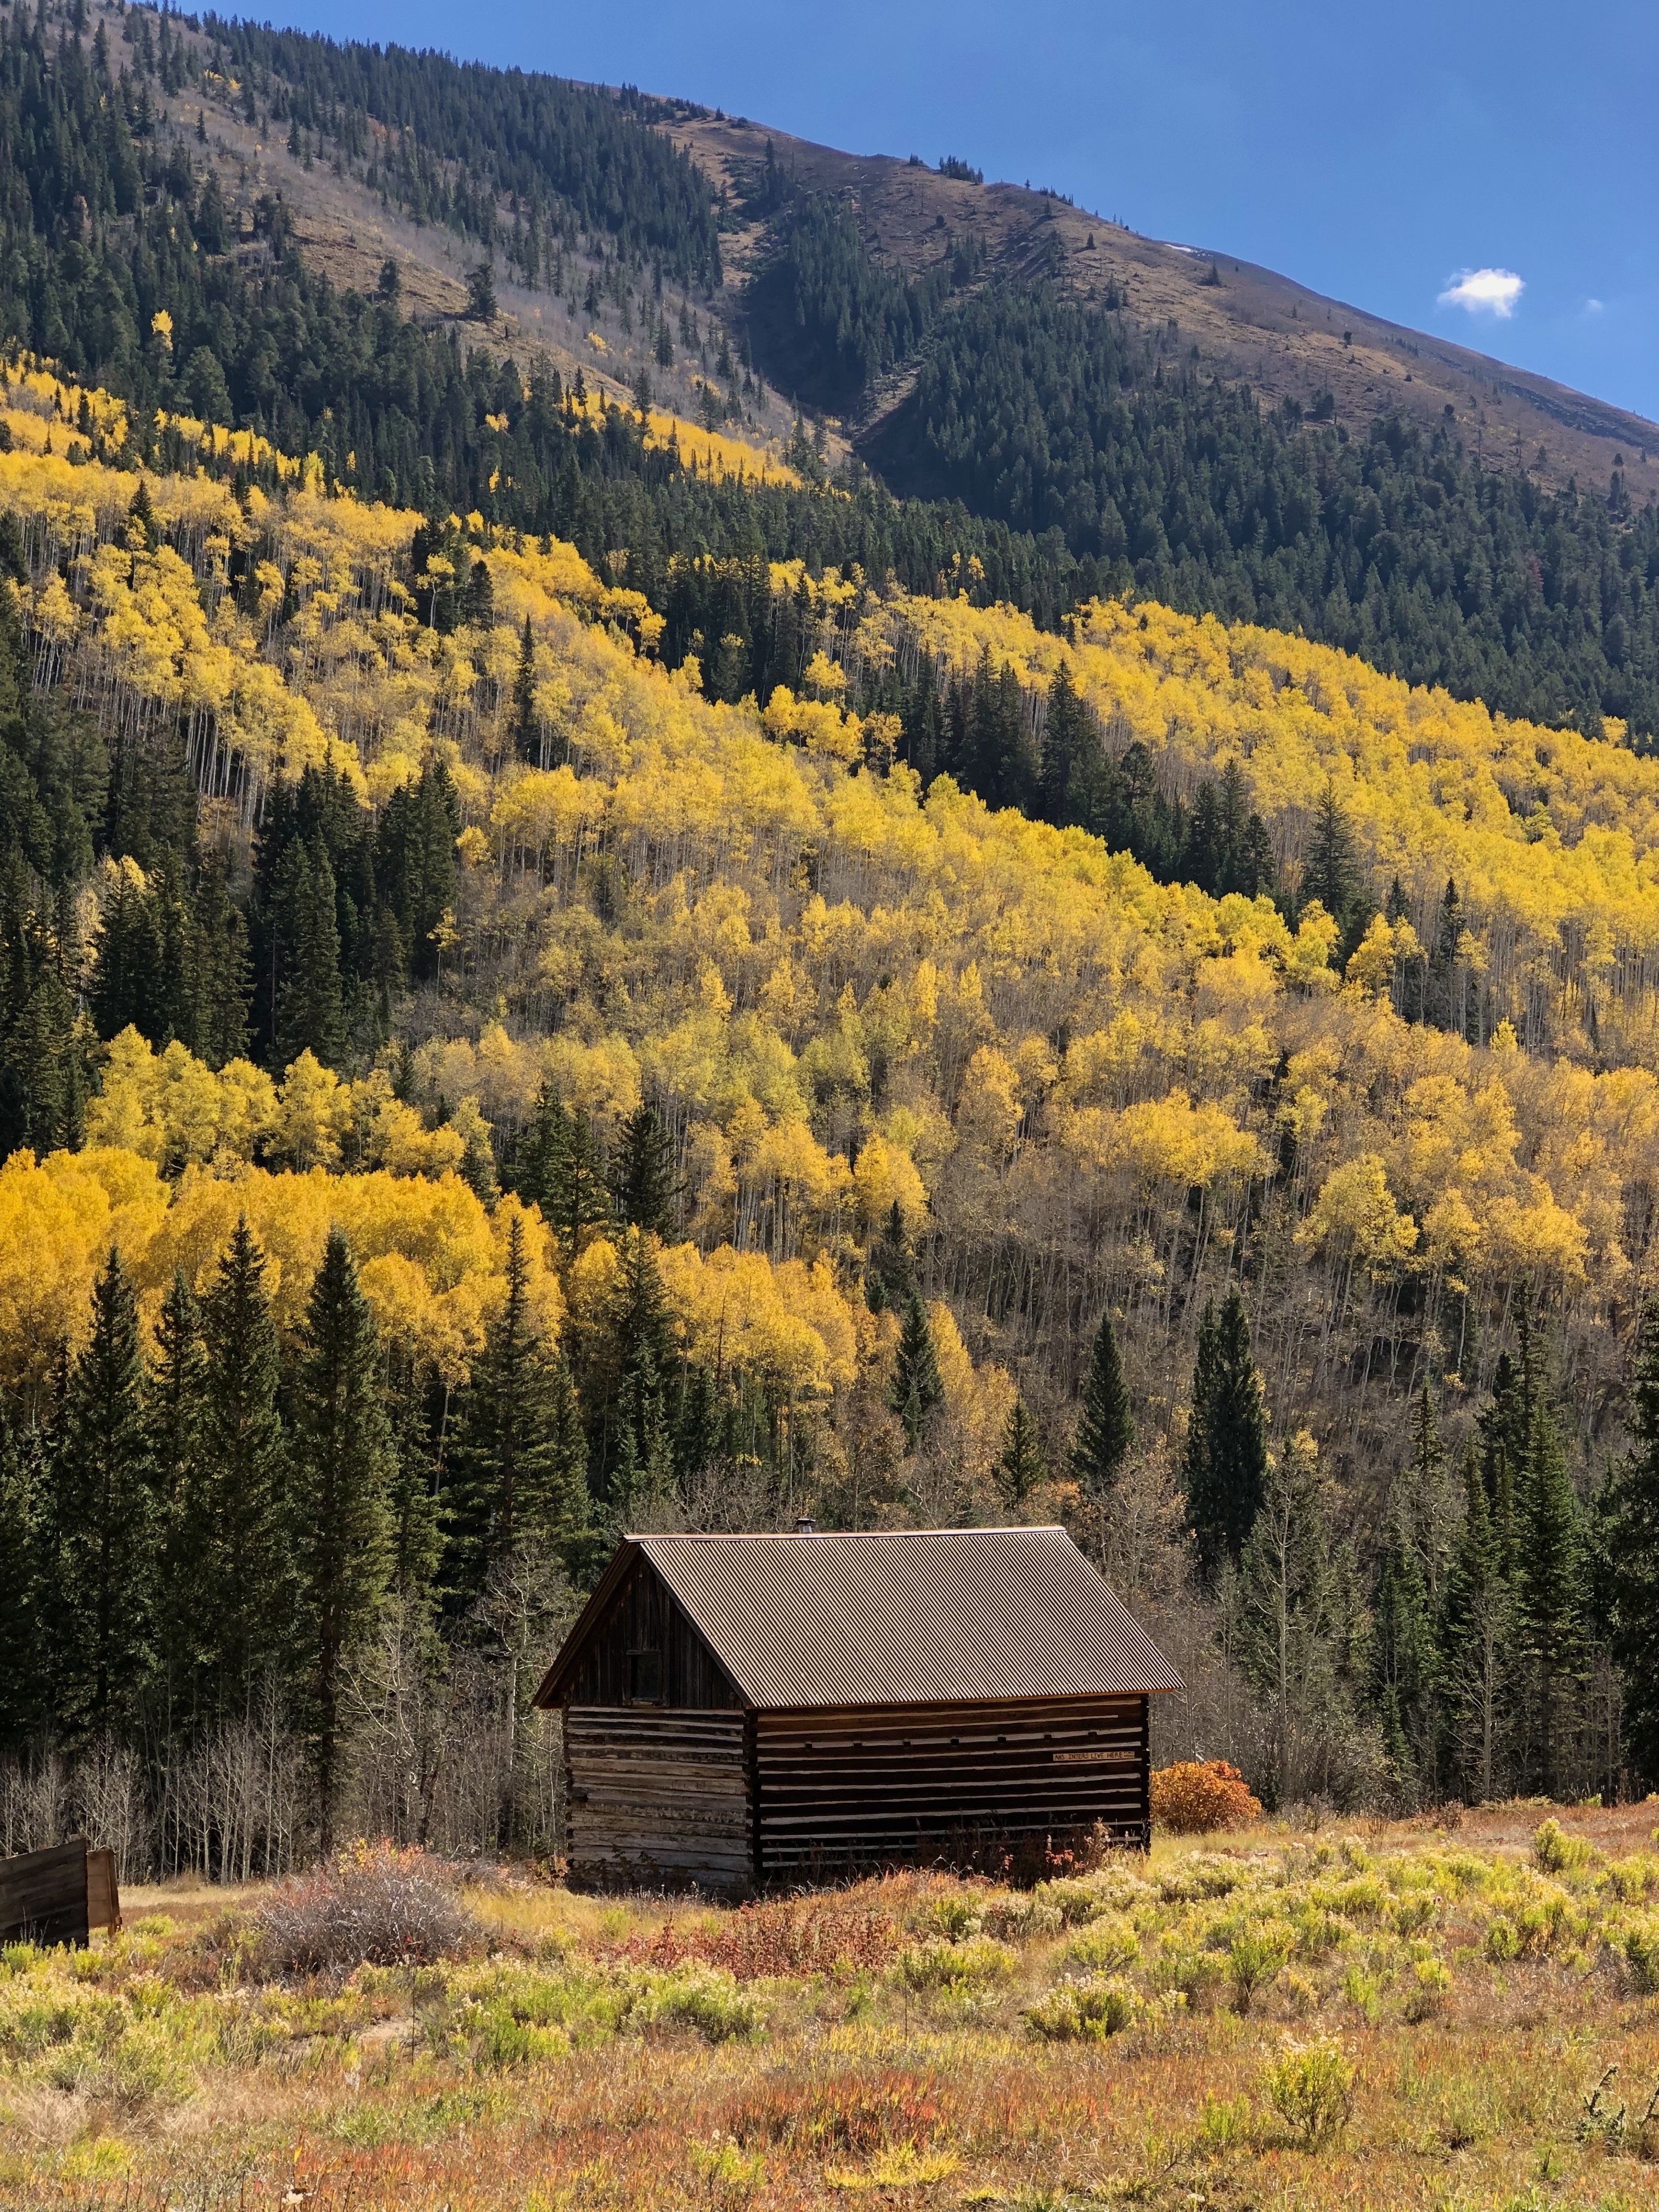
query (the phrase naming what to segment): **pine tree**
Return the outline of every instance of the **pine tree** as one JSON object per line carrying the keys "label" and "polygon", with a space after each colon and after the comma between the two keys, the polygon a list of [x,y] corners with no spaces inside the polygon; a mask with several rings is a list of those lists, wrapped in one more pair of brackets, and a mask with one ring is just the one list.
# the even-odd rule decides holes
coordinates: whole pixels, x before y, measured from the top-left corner
{"label": "pine tree", "polygon": [[200,1309],[181,1270],[176,1270],[158,1316],[155,1358],[145,1397],[150,1465],[160,1526],[155,1650],[161,1725],[165,1734],[189,1727],[196,1705],[204,1655],[198,1608],[212,1550],[210,1482],[201,1449],[205,1409],[206,1359]]}
{"label": "pine tree", "polygon": [[1625,1741],[1638,1785],[1659,1786],[1659,1300],[1649,1300],[1642,1310],[1635,1344],[1626,1417],[1632,1447],[1613,1475],[1607,1504],[1614,1652],[1623,1688]]}
{"label": "pine tree", "polygon": [[295,1615],[296,1669],[315,1778],[321,1847],[331,1850],[338,1768],[341,1677],[346,1657],[366,1637],[386,1589],[389,1562],[388,1493],[393,1446],[380,1390],[378,1334],[344,1234],[332,1227],[310,1292],[298,1374],[291,1448],[290,1522],[297,1587]]}
{"label": "pine tree", "polygon": [[280,992],[277,1011],[277,1060],[285,1068],[308,1048],[327,1066],[337,1063],[345,1042],[335,878],[321,836],[291,844],[283,860],[280,932],[287,951],[287,975]]}
{"label": "pine tree", "polygon": [[548,1478],[541,1510],[543,1532],[548,1546],[568,1577],[576,1582],[585,1581],[592,1566],[592,1528],[588,1474],[588,1450],[574,1376],[568,1357],[562,1350],[554,1370]]}
{"label": "pine tree", "polygon": [[1343,1595],[1326,1511],[1322,1485],[1311,1439],[1299,1435],[1265,1468],[1262,1500],[1240,1556],[1236,1577],[1224,1576],[1231,1655],[1249,1681],[1269,1702],[1276,1744],[1279,1803],[1285,1804],[1292,1795],[1300,1752],[1346,1733],[1343,1678]]}
{"label": "pine tree", "polygon": [[673,1173],[674,1144],[655,1107],[647,1101],[637,1107],[623,1125],[612,1187],[617,1219],[665,1240],[673,1234],[679,1186]]}
{"label": "pine tree", "polygon": [[1426,1585],[1417,1549],[1402,1516],[1396,1513],[1383,1547],[1374,1604],[1374,1686],[1382,1737],[1398,1787],[1409,1794],[1419,1778],[1425,1753],[1431,1751],[1432,1730],[1425,1726],[1425,1709],[1431,1690],[1434,1671],[1433,1625]]}
{"label": "pine tree", "polygon": [[902,1206],[894,1200],[884,1219],[880,1234],[871,1244],[866,1271],[866,1297],[872,1311],[878,1312],[905,1306],[916,1290],[915,1265]]}
{"label": "pine tree", "polygon": [[918,1291],[911,1291],[904,1307],[889,1402],[903,1425],[907,1454],[915,1452],[933,1413],[943,1403],[945,1393],[927,1311]]}
{"label": "pine tree", "polygon": [[532,1309],[523,1218],[516,1212],[508,1223],[503,1299],[487,1330],[483,1352],[475,1364],[463,1407],[449,1532],[451,1564],[445,1577],[452,1603],[465,1608],[479,1598],[496,1564],[510,1559],[520,1547],[545,1535],[554,1462],[556,1391],[554,1363]]}
{"label": "pine tree", "polygon": [[42,1487],[33,1440],[20,1434],[0,1408],[0,1753],[19,1756],[45,1725],[46,1682],[41,1637],[39,1511]]}
{"label": "pine tree", "polygon": [[387,1495],[388,1583],[394,1595],[406,1608],[424,1617],[431,1613],[438,1597],[437,1583],[444,1550],[444,1524],[434,1474],[431,1437],[416,1377],[410,1376],[405,1388],[397,1392],[392,1414],[393,1457]]}
{"label": "pine tree", "polygon": [[1443,1460],[1432,1398],[1425,1384],[1416,1403],[1412,1455],[1395,1486],[1390,1504],[1374,1601],[1373,1693],[1384,1741],[1398,1785],[1407,1793],[1431,1786],[1437,1771],[1441,1729],[1437,1610],[1445,1570],[1446,1520]]}
{"label": "pine tree", "polygon": [[1464,1518],[1449,1565],[1441,1638],[1441,1677],[1445,1686],[1453,1751],[1463,1778],[1463,1795],[1473,1802],[1487,1802],[1498,1793],[1502,1775],[1511,1667],[1513,1598],[1504,1566],[1504,1546],[1493,1520],[1488,1488],[1473,1439],[1465,1453],[1463,1470]]}
{"label": "pine tree", "polygon": [[1237,1559],[1264,1498],[1267,1463],[1266,1417],[1260,1380],[1252,1357],[1249,1327],[1242,1297],[1236,1286],[1230,1290],[1218,1316],[1208,1300],[1200,1320],[1189,1425],[1183,1461],[1188,1524],[1195,1537],[1200,1576],[1212,1588],[1224,1562]]}
{"label": "pine tree", "polygon": [[1082,1413],[1071,1457],[1071,1469],[1085,1497],[1098,1505],[1109,1499],[1135,1440],[1135,1428],[1110,1310],[1103,1310],[1083,1395]]}
{"label": "pine tree", "polygon": [[265,1259],[244,1216],[232,1234],[203,1306],[205,1365],[201,1441],[205,1534],[200,1607],[208,1697],[221,1711],[246,1713],[258,1690],[284,1655],[293,1599],[286,1509],[286,1445],[276,1399],[279,1378],[277,1336],[264,1285]]}
{"label": "pine tree", "polygon": [[1546,1796],[1555,1796],[1562,1778],[1564,1739],[1568,1732],[1568,1704],[1582,1667],[1586,1590],[1581,1517],[1557,1421],[1540,1392],[1534,1409],[1523,1482],[1516,1502],[1515,1557],[1518,1645],[1526,1666],[1526,1711],[1537,1784]]}
{"label": "pine tree", "polygon": [[143,1373],[136,1291],[118,1249],[112,1247],[94,1287],[90,1335],[70,1370],[62,1431],[52,1458],[49,1501],[54,1699],[60,1726],[73,1741],[129,1724],[137,1711],[147,1667],[155,1592],[155,1530],[143,1413]]}
{"label": "pine tree", "polygon": [[1004,1496],[1014,1510],[1019,1509],[1033,1491],[1047,1479],[1047,1469],[1037,1432],[1023,1398],[1017,1397],[1006,1424],[1003,1449],[999,1468]]}
{"label": "pine tree", "polygon": [[1048,696],[1039,787],[1041,811],[1046,819],[1060,826],[1086,821],[1097,776],[1099,735],[1094,716],[1077,690],[1067,664],[1061,663],[1051,681]]}
{"label": "pine tree", "polygon": [[617,1382],[611,1422],[614,1446],[610,1488],[611,1516],[618,1527],[668,1495],[673,1477],[672,1436],[669,1422],[665,1377],[671,1347],[668,1312],[652,1241],[635,1228],[623,1237],[618,1273],[611,1305],[610,1332]]}
{"label": "pine tree", "polygon": [[511,726],[516,750],[521,758],[539,763],[542,751],[536,703],[535,642],[530,617],[526,614],[524,622],[512,692]]}

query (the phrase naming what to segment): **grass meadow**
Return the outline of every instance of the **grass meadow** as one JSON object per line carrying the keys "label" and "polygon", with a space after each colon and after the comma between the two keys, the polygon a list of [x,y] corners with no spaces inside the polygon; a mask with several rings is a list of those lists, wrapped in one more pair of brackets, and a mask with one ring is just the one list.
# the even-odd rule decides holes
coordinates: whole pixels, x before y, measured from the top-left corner
{"label": "grass meadow", "polygon": [[1511,1806],[1466,1814],[1454,1824],[1361,1822],[1307,1832],[1263,1822],[1234,1836],[1179,1840],[1027,1890],[920,1874],[726,1910],[665,1897],[591,1898],[507,1874],[463,1886],[443,1955],[424,1965],[350,1963],[374,1941],[334,1931],[332,1959],[301,1966],[281,1913],[294,1893],[173,1888],[130,1897],[125,1932],[78,1954],[10,1948],[0,1960],[0,2205],[238,2209],[563,2212],[563,2208],[1017,2207],[1651,2207],[1659,2195],[1659,1804],[1607,1812]]}

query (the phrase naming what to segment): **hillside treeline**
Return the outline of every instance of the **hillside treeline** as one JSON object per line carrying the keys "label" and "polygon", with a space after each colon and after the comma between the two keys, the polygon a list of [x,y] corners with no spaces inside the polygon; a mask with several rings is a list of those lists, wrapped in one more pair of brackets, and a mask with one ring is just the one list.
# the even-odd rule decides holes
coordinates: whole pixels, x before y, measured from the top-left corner
{"label": "hillside treeline", "polygon": [[[545,1835],[552,1784],[522,1692],[616,1527],[1064,1517],[1160,1628],[1192,1684],[1176,1741],[1234,1750],[1276,1796],[1366,1800],[1621,1788],[1644,1778],[1642,1538],[1625,1454],[1646,1419],[1627,1382],[1659,1189],[1659,1085],[1650,1070],[1658,768],[1602,739],[1501,722],[1300,640],[1109,603],[1081,610],[1066,639],[1014,616],[779,567],[770,592],[795,665],[756,698],[709,699],[696,653],[665,665],[665,621],[559,543],[327,495],[321,475],[225,443],[273,484],[118,471],[94,456],[127,441],[117,402],[19,371],[6,390],[7,819],[0,1042],[19,1150],[0,1177],[0,1342],[14,1560],[37,1631],[12,1653],[14,1837],[102,1791],[173,1864],[283,1861],[336,1815],[465,1842]],[[933,708],[1050,787],[1140,769],[1212,842],[1213,894],[908,765],[905,712]],[[198,1606],[181,1661],[167,1559],[229,1544],[231,1435],[253,1455],[284,1639],[251,1656]],[[362,1528],[344,1635],[321,1641],[328,1562],[303,1544],[324,1485],[350,1480]],[[199,1311],[201,1461],[155,1444],[173,1334]],[[105,1659],[102,1528],[144,1547],[122,1663]],[[419,1504],[427,1565],[409,1583],[397,1532]],[[351,1342],[357,1380],[322,1382],[319,1359]],[[253,1352],[215,1350],[234,1304]],[[210,1797],[282,1773],[278,1799]],[[489,1377],[536,1408],[515,1427]]]}

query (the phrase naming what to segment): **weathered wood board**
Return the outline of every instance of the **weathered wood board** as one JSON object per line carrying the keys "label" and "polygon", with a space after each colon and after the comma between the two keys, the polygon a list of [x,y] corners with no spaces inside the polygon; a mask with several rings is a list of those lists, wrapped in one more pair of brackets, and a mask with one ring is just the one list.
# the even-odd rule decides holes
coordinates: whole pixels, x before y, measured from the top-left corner
{"label": "weathered wood board", "polygon": [[[0,1940],[52,1945],[67,1943],[84,1946],[88,1939],[88,1844],[84,1838],[73,1838],[63,1844],[0,1860]],[[112,1866],[109,1887],[113,1890]]]}

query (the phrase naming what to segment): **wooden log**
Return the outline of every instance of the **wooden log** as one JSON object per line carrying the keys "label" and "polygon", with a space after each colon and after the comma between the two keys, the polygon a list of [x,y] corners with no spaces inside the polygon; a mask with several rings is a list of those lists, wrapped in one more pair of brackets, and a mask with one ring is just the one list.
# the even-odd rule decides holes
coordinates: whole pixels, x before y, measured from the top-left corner
{"label": "wooden log", "polygon": [[84,1947],[88,1940],[88,1847],[85,1838],[73,1838],[63,1844],[0,1860],[0,1939],[51,1946],[64,1943]]}

